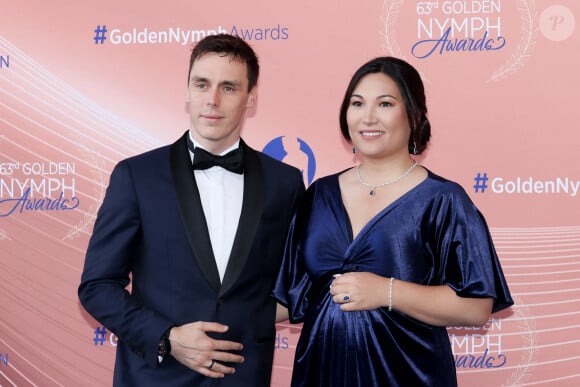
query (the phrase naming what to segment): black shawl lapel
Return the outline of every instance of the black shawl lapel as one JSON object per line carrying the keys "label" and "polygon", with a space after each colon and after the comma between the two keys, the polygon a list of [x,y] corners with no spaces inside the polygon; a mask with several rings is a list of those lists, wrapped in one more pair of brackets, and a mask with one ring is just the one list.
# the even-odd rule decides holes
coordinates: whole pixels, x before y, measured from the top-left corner
{"label": "black shawl lapel", "polygon": [[[215,290],[219,292],[220,286],[220,280],[212,248],[207,225],[203,210],[199,193],[195,180],[190,155],[188,150],[186,137],[190,134],[188,132],[171,146],[171,169],[181,217],[195,258],[198,264],[208,281]],[[247,197],[244,193],[244,203]],[[245,186],[248,184],[246,179]]]}
{"label": "black shawl lapel", "polygon": [[255,150],[247,146],[243,140],[240,140],[240,144],[244,149],[245,168],[244,175],[244,188],[242,209],[240,219],[229,260],[220,291],[220,296],[226,293],[233,285],[240,275],[247,262],[254,239],[262,214],[262,205],[265,192],[265,187],[264,176],[261,163]]}

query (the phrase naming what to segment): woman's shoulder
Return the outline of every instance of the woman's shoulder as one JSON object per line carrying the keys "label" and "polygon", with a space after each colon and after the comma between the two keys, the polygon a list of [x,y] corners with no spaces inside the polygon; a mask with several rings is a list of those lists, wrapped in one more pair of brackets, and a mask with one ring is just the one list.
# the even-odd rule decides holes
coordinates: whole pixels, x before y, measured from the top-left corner
{"label": "woman's shoulder", "polygon": [[462,185],[461,185],[455,181],[437,174],[434,172],[426,168],[428,173],[427,180],[442,193],[466,193]]}
{"label": "woman's shoulder", "polygon": [[462,213],[480,213],[474,202],[462,185],[454,181],[436,174],[428,170],[429,175],[427,179],[431,188],[431,200],[426,200],[426,205],[430,208],[439,211],[445,211],[453,208],[457,209],[462,208]]}
{"label": "woman's shoulder", "polygon": [[338,180],[340,175],[349,170],[353,168],[351,167],[348,168],[341,171],[320,177],[314,180],[310,186],[310,187],[315,188],[322,187],[330,185],[334,185],[338,184]]}
{"label": "woman's shoulder", "polygon": [[426,187],[431,193],[433,199],[446,200],[457,202],[472,203],[471,199],[463,186],[455,181],[437,174],[428,169],[427,168],[428,174],[426,181]]}

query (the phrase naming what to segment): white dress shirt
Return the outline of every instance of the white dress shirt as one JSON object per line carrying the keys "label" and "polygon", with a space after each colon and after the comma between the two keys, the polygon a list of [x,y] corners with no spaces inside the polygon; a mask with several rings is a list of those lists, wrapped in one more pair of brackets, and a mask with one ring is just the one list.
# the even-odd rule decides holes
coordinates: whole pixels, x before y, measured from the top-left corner
{"label": "white dress shirt", "polygon": [[[221,281],[222,281],[228,264],[241,213],[243,197],[244,179],[244,174],[237,174],[217,166],[202,170],[195,170],[194,174],[199,192],[215,259]],[[239,140],[233,145],[219,155],[223,155],[239,147]],[[197,147],[204,148],[192,139],[193,144]],[[190,149],[190,155],[193,161],[193,154]]]}

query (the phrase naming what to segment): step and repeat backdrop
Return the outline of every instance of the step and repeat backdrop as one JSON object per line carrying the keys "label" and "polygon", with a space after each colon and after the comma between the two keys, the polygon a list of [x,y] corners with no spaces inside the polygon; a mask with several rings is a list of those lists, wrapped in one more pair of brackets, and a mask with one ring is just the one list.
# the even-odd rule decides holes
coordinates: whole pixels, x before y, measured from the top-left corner
{"label": "step and repeat backdrop", "polygon": [[[576,0],[457,0],[275,1],[211,2],[176,0],[165,3],[103,0],[98,2],[3,0],[0,15],[0,386],[110,386],[117,338],[82,310],[76,295],[88,240],[113,167],[119,160],[174,141],[189,127],[185,97],[189,54],[193,45],[205,35],[222,32],[242,36],[258,53],[261,63],[257,112],[247,119],[243,136],[250,145],[303,170],[306,185],[317,178],[354,165],[352,153],[339,134],[338,115],[340,102],[350,77],[358,66],[375,56],[392,55],[408,60],[421,72],[426,89],[434,140],[419,161],[434,172],[460,182],[487,218],[516,306],[492,317],[482,328],[448,327],[461,386],[580,386],[580,126],[577,91],[580,86],[580,3]],[[300,326],[278,324],[272,386],[288,386]]]}

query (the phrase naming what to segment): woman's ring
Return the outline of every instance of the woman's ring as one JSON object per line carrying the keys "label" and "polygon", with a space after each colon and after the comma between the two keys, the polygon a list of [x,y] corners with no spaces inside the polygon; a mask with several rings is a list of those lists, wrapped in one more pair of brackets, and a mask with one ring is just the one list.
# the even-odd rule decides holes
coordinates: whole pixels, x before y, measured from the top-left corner
{"label": "woman's ring", "polygon": [[212,369],[213,366],[215,361],[216,360],[212,359],[210,364],[208,368],[208,369]]}
{"label": "woman's ring", "polygon": [[343,298],[344,301],[348,303],[349,301],[350,303],[350,296],[347,294],[345,294]]}

